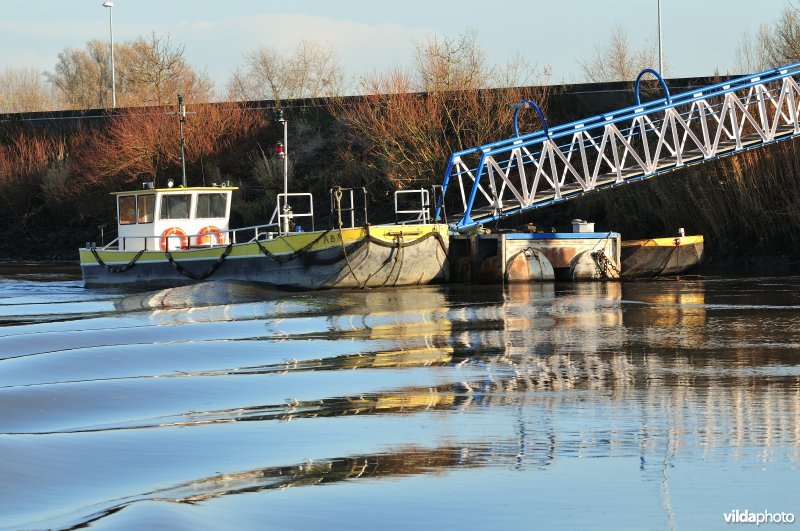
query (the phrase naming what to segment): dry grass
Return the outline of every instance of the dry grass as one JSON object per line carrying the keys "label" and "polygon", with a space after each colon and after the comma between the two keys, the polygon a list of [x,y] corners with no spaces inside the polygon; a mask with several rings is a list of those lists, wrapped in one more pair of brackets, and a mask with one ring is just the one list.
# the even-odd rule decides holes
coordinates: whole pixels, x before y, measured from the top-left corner
{"label": "dry grass", "polygon": [[626,239],[676,234],[678,227],[684,227],[688,233],[705,235],[709,254],[716,256],[738,256],[750,253],[798,256],[800,250],[797,244],[800,228],[800,140],[790,140],[759,149],[744,152],[709,163],[680,170],[645,181],[594,195],[575,202],[569,209],[569,215],[594,218],[605,226],[622,232]]}
{"label": "dry grass", "polygon": [[[405,91],[402,78],[394,89],[337,110],[338,122],[320,110],[291,116],[293,185],[297,189],[318,192],[317,199],[324,206],[327,187],[336,184],[372,184],[373,200],[389,187],[439,183],[450,151],[508,135],[508,114],[504,104],[524,97],[545,100],[521,89],[448,91],[427,95]],[[800,232],[800,140],[790,140],[597,194],[567,204],[556,214],[565,220],[580,216],[621,232],[627,238],[673,235],[679,227],[706,236],[708,253],[719,257],[752,254],[800,254],[796,242]],[[43,127],[37,131],[8,124],[0,133],[0,218],[7,226],[25,228],[45,224],[55,227],[88,227],[114,219],[107,192],[148,180],[179,176],[180,166],[176,116],[138,110],[126,112],[87,132],[77,127],[68,135]],[[198,106],[186,125],[188,171],[197,176],[201,169],[243,185],[236,202],[241,222],[262,223],[272,210],[280,170],[269,146],[281,136],[269,113],[247,111],[235,104]],[[526,130],[537,126],[534,120],[521,126]],[[316,146],[312,151],[299,148],[305,144]]]}

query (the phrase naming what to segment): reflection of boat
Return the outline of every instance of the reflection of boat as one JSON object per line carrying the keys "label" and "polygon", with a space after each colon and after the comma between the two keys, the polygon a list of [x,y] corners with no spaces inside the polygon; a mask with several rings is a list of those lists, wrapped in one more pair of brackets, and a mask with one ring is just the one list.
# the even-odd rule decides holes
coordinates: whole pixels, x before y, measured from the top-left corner
{"label": "reflection of boat", "polygon": [[125,296],[114,301],[114,306],[117,311],[130,312],[145,310],[153,310],[157,312],[163,310],[192,309],[203,307],[238,304],[285,298],[285,292],[270,289],[269,287],[253,283],[220,281],[180,286],[153,291],[134,293]]}
{"label": "reflection of boat", "polygon": [[685,236],[681,235],[671,238],[662,238],[627,241],[623,241],[621,251],[622,266],[621,277],[626,278],[633,278],[652,277],[662,275],[678,275],[699,263],[703,255],[704,245],[703,236]]}
{"label": "reflection of boat", "polygon": [[[395,478],[426,474],[439,474],[448,470],[477,467],[494,460],[512,460],[510,456],[495,456],[504,447],[499,443],[492,445],[483,441],[455,446],[439,446],[431,448],[413,445],[387,449],[378,453],[360,454],[316,460],[289,465],[279,465],[229,473],[222,473],[176,484],[161,486],[152,491],[117,499],[95,508],[95,512],[69,522],[63,527],[74,528],[87,527],[91,524],[113,515],[137,502],[148,500],[155,501],[193,504],[221,497],[300,487],[307,487],[356,480],[374,480],[382,478]],[[507,442],[508,446],[514,448],[514,442]]]}
{"label": "reflection of boat", "polygon": [[[411,224],[356,226],[351,192],[349,210],[341,206],[342,190],[335,191],[339,226],[326,230],[313,230],[313,209],[309,194],[278,194],[279,207],[270,224],[229,230],[231,194],[236,188],[226,186],[155,189],[151,186],[142,190],[117,193],[118,237],[111,243],[100,248],[91,243],[79,251],[85,285],[156,284],[176,285],[205,279],[262,282],[285,288],[308,289],[394,286],[424,284],[447,279],[448,229],[446,225],[427,223],[427,216]],[[291,199],[307,200],[307,210],[291,209],[289,203]],[[312,231],[302,232],[294,226],[294,221],[312,224]],[[350,214],[346,223],[341,222],[343,212]]]}

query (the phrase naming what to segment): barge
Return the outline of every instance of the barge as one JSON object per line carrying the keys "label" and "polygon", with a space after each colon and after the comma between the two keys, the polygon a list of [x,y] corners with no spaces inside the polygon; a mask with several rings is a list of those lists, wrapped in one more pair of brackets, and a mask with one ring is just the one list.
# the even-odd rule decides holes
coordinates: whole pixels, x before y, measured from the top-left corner
{"label": "barge", "polygon": [[660,276],[676,276],[682,274],[700,263],[704,250],[704,239],[702,235],[685,236],[682,231],[675,237],[623,241],[621,251],[622,266],[621,273],[622,278],[650,278]]}
{"label": "barge", "polygon": [[[287,289],[309,290],[339,288],[389,287],[415,285],[446,281],[449,277],[447,224],[429,222],[427,215],[409,223],[385,225],[355,224],[352,189],[332,191],[334,214],[340,223],[333,228],[315,231],[313,204],[311,194],[278,194],[278,207],[269,224],[232,229],[229,224],[232,193],[237,189],[231,186],[158,188],[147,185],[143,189],[116,193],[118,237],[107,245],[97,246],[89,241],[80,251],[80,262],[85,286],[136,285],[173,286],[210,279],[260,282]],[[289,202],[293,199],[305,200],[308,206],[304,210],[292,209]],[[343,196],[350,200],[344,214],[340,204]],[[311,230],[305,231],[297,224],[301,222],[311,224]]]}

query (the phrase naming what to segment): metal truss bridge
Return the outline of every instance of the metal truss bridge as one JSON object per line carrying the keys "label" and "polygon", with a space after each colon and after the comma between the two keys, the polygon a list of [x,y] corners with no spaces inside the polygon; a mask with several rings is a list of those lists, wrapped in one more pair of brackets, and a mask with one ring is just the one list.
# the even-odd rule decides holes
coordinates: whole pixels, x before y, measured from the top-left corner
{"label": "metal truss bridge", "polygon": [[[463,208],[455,228],[465,228],[578,197],[585,193],[652,177],[661,173],[800,135],[799,113],[800,97],[800,62],[787,66],[670,96],[666,81],[655,71],[647,68],[638,75],[635,87],[636,105],[613,112],[549,128],[539,107],[528,99],[514,105],[514,137],[452,153],[442,185],[442,195],[437,205],[436,218],[440,219],[446,194],[459,193]],[[642,77],[650,73],[658,79],[665,94],[662,99],[641,103],[639,91]],[[524,108],[531,108],[538,113],[543,125],[539,131],[520,135],[517,126],[518,113]]]}

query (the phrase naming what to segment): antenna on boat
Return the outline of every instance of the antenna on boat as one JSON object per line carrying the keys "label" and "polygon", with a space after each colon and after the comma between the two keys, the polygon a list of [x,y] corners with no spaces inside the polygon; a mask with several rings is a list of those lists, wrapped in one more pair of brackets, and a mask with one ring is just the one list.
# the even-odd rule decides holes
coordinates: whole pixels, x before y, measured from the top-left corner
{"label": "antenna on boat", "polygon": [[283,212],[283,225],[280,229],[284,232],[289,232],[289,222],[291,215],[291,208],[288,202],[288,121],[284,118],[283,109],[277,109],[275,113],[275,120],[283,126],[283,143],[279,142],[276,146],[276,153],[283,158],[284,176],[284,190],[283,195],[284,199]]}
{"label": "antenna on boat", "polygon": [[182,95],[178,93],[178,109],[179,119],[181,159],[182,169],[182,184],[185,189],[187,186],[185,159],[185,141],[183,129],[183,125],[186,117],[186,112]]}
{"label": "antenna on boat", "polygon": [[181,154],[182,178],[182,185],[185,189],[187,186],[185,156],[185,141],[183,127],[187,114],[196,114],[192,112],[187,113],[183,100],[183,96],[178,93],[178,109],[177,113],[165,113],[169,115],[176,114],[179,116],[180,146]]}

